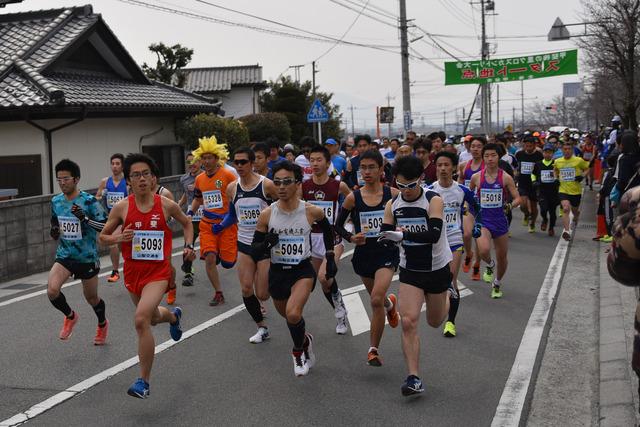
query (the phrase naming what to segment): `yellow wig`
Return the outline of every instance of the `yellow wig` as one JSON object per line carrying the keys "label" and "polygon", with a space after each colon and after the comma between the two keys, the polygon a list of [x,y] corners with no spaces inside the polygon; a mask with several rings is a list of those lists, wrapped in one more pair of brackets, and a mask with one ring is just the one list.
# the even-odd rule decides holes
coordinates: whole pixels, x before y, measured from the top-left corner
{"label": "yellow wig", "polygon": [[228,159],[228,152],[225,144],[218,144],[216,137],[213,134],[210,138],[204,137],[199,139],[199,147],[191,153],[195,159],[200,159],[203,154],[207,153],[214,154],[219,160],[220,165],[223,165]]}

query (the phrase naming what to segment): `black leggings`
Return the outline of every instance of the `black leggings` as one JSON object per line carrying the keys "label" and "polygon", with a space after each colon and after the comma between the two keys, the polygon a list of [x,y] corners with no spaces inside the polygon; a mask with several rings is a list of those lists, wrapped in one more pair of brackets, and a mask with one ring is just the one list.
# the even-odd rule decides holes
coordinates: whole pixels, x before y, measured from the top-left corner
{"label": "black leggings", "polygon": [[547,222],[547,216],[548,218],[549,227],[551,228],[555,227],[556,221],[556,211],[557,207],[560,203],[558,197],[545,197],[542,193],[539,200],[540,212],[543,221]]}

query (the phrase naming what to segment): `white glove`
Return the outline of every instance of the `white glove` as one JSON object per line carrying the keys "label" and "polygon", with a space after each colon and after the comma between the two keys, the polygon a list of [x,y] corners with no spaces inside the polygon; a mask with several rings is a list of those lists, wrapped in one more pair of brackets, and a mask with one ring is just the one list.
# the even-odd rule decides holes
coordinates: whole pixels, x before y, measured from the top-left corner
{"label": "white glove", "polygon": [[398,243],[402,241],[403,239],[403,232],[401,231],[382,231],[379,236],[377,240],[378,242],[389,241],[394,243]]}

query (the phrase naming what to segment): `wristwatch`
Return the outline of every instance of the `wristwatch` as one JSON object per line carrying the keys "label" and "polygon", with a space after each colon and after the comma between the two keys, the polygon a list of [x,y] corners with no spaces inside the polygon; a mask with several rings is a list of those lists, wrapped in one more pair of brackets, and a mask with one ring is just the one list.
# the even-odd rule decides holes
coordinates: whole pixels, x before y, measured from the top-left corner
{"label": "wristwatch", "polygon": [[194,250],[194,248],[193,244],[189,244],[185,243],[184,246],[185,249],[189,249]]}

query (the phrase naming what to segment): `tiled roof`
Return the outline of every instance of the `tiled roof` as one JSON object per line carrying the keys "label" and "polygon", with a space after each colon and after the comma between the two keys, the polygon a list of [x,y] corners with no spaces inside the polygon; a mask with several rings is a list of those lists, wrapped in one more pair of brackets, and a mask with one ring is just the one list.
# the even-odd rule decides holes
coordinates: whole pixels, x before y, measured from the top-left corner
{"label": "tiled roof", "polygon": [[[67,107],[84,107],[90,111],[104,111],[117,112],[120,107],[122,111],[167,112],[173,111],[190,112],[218,112],[218,108],[206,98],[186,91],[148,80],[142,73],[138,66],[103,21],[101,15],[93,13],[91,6],[0,15],[0,115],[16,110],[27,111],[32,108],[40,113],[48,111],[57,112]],[[119,75],[111,70],[75,70],[56,66],[56,61],[65,57],[87,40],[95,31],[101,34],[126,71]]]}
{"label": "tiled roof", "polygon": [[233,86],[255,86],[266,87],[266,83],[262,78],[262,67],[258,65],[250,65],[246,66],[215,67],[203,68],[186,68],[182,70],[186,75],[184,88],[192,92],[204,93],[230,91]]}

